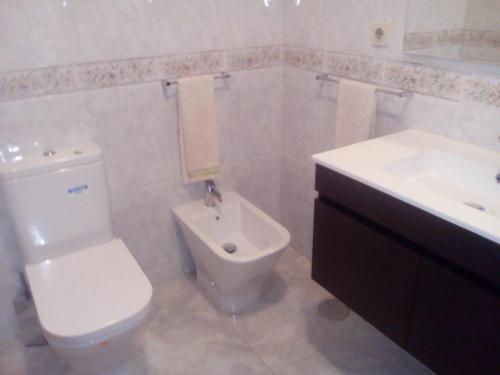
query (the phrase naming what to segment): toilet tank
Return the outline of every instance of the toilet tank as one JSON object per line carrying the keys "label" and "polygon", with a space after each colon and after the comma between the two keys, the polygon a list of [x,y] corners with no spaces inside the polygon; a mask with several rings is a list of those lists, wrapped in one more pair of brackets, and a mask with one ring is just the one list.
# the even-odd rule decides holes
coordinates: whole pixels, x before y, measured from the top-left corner
{"label": "toilet tank", "polygon": [[0,185],[20,247],[24,261],[28,264],[36,263],[104,242],[113,239],[109,203],[104,164],[100,148],[94,142],[79,147],[50,151],[38,154],[18,155],[6,160],[0,157]]}

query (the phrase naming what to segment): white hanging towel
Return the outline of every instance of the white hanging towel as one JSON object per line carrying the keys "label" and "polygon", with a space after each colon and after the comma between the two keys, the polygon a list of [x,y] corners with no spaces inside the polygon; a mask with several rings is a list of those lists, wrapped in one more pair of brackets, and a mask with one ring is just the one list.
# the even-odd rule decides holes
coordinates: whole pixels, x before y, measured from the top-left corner
{"label": "white hanging towel", "polygon": [[376,98],[375,93],[376,87],[372,85],[355,81],[341,80],[339,87],[339,91],[337,103],[335,138],[335,146],[336,148],[345,146],[370,139],[374,132],[374,127],[376,120]]}
{"label": "white hanging towel", "polygon": [[212,75],[178,79],[179,89],[179,127],[182,175],[185,183],[207,180],[218,176],[220,169],[219,148],[214,95],[214,79]]}

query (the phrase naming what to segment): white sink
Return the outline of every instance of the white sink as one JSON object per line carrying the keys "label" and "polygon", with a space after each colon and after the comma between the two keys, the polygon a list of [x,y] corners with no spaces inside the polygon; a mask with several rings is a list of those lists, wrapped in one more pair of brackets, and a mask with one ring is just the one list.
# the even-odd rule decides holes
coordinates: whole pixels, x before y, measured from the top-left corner
{"label": "white sink", "polygon": [[495,179],[500,170],[500,153],[472,145],[456,141],[430,133],[412,129],[314,155],[313,160],[318,164],[333,170],[365,184],[500,244],[500,184]]}
{"label": "white sink", "polygon": [[453,153],[433,150],[419,152],[414,155],[385,165],[382,169],[387,172],[419,187],[430,190],[447,198],[466,205],[488,214],[500,218],[500,185],[496,180],[496,175],[500,170],[491,165],[482,164]]}

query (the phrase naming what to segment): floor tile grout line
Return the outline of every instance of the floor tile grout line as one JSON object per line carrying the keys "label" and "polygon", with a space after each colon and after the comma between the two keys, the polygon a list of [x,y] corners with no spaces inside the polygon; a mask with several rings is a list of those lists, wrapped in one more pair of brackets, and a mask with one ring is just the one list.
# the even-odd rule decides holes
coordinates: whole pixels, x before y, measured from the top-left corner
{"label": "floor tile grout line", "polygon": [[233,325],[230,320],[226,320],[226,323],[230,328],[232,330],[237,334],[240,339],[244,341],[247,346],[249,347],[253,354],[259,358],[267,369],[268,369],[271,375],[277,375],[275,371],[272,368],[247,340]]}
{"label": "floor tile grout line", "polygon": [[[241,333],[235,328],[233,323],[229,319],[233,319],[232,318],[228,318],[228,320],[226,320],[226,324],[230,327],[230,329],[236,333],[240,339],[244,341],[247,346],[249,347],[253,354],[257,356],[262,362],[272,375],[277,375],[277,374],[273,369],[264,359]],[[290,245],[290,249],[294,251],[294,255],[302,258],[310,262],[306,257],[301,254],[296,250],[292,247]]]}

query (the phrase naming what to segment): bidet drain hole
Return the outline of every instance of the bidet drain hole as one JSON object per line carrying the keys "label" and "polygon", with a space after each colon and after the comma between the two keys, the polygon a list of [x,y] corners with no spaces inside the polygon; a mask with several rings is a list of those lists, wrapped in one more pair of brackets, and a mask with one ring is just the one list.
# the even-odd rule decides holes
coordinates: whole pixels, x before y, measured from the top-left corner
{"label": "bidet drain hole", "polygon": [[232,254],[236,252],[237,250],[237,246],[233,243],[226,243],[222,245],[222,247],[227,253]]}
{"label": "bidet drain hole", "polygon": [[484,206],[480,205],[479,203],[471,202],[462,202],[466,205],[473,208],[478,210],[481,211],[486,211]]}

